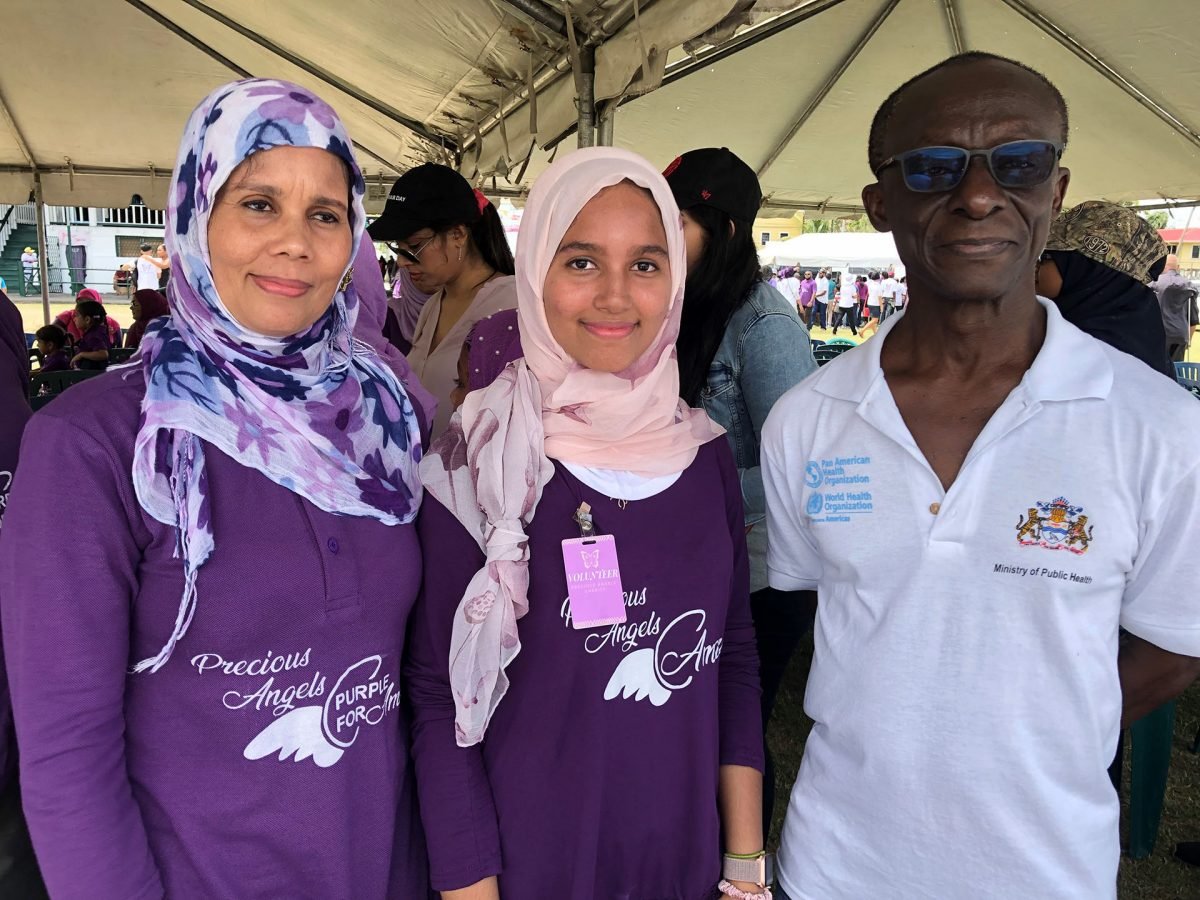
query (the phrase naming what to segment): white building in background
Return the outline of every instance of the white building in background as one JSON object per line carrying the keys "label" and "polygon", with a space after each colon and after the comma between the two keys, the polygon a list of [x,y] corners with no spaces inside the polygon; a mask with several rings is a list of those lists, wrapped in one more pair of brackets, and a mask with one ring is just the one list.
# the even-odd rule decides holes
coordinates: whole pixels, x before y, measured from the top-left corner
{"label": "white building in background", "polygon": [[47,207],[47,237],[55,239],[59,247],[56,259],[52,254],[49,261],[60,269],[49,277],[52,287],[64,282],[63,290],[69,290],[71,280],[67,275],[66,246],[74,245],[86,248],[84,286],[94,288],[104,293],[112,293],[114,273],[123,264],[132,264],[140,253],[139,246],[146,241],[156,246],[163,242],[165,211],[141,206],[131,206],[123,208]]}
{"label": "white building in background", "polygon": [[[139,245],[145,241],[156,246],[163,242],[165,211],[139,206],[120,208],[97,208],[46,206],[45,211],[47,257],[50,291],[58,293],[69,293],[74,280],[103,293],[112,293],[115,272],[123,264],[132,264],[140,253]],[[68,270],[67,246],[84,247],[86,256],[81,279]],[[26,204],[13,209],[12,224],[33,224],[36,220],[33,204]],[[0,253],[4,250],[5,243],[16,234],[11,228],[0,229]],[[0,205],[0,220],[10,208]]]}

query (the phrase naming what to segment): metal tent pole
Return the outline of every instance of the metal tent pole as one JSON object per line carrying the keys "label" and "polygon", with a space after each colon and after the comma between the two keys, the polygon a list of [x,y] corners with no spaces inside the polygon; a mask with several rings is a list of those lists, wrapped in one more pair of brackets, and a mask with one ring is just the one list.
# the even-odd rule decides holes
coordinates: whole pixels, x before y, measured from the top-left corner
{"label": "metal tent pole", "polygon": [[40,174],[36,170],[33,175],[37,233],[38,259],[44,318],[44,325],[49,325],[52,320],[49,297],[48,268],[46,256],[46,240],[45,211]]}
{"label": "metal tent pole", "polygon": [[596,144],[600,146],[614,146],[615,117],[620,102],[617,98],[606,103],[600,113]]}
{"label": "metal tent pole", "polygon": [[595,146],[595,50],[593,46],[586,45],[579,48],[580,64],[577,145],[580,148]]}

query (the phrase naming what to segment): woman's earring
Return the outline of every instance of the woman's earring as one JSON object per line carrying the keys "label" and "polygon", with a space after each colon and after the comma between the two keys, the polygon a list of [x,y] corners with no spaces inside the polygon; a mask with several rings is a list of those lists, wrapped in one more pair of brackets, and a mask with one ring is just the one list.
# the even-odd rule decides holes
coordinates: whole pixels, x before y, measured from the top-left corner
{"label": "woman's earring", "polygon": [[458,261],[461,262],[463,257],[463,247],[461,244],[458,251]]}
{"label": "woman's earring", "polygon": [[351,266],[344,275],[339,286],[339,292],[345,292],[353,281],[353,266]]}

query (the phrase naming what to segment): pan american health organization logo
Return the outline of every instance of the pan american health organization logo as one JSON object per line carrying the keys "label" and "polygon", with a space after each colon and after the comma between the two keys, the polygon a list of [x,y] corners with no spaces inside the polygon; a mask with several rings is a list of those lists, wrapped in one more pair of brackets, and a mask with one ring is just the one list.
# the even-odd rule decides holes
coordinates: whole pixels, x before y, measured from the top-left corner
{"label": "pan american health organization logo", "polygon": [[815,522],[850,522],[854,517],[874,513],[874,503],[870,486],[872,481],[870,456],[848,455],[808,460],[804,468],[804,482],[808,491],[804,507],[805,514]]}
{"label": "pan american health organization logo", "polygon": [[1086,553],[1093,539],[1094,526],[1089,525],[1089,520],[1082,507],[1073,505],[1065,498],[1061,496],[1050,502],[1037,501],[1035,507],[1028,507],[1026,515],[1020,515],[1016,529],[1018,543],[1023,546],[1038,546],[1053,550],[1067,550],[1078,555]]}

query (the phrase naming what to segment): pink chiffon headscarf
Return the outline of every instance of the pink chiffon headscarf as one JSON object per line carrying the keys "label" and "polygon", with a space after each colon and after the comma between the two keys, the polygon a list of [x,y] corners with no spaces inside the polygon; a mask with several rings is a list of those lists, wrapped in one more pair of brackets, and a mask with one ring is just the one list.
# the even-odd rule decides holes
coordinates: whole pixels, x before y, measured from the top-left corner
{"label": "pink chiffon headscarf", "polygon": [[[467,747],[479,742],[509,683],[505,670],[521,649],[516,623],[528,610],[528,525],[554,472],[552,458],[589,467],[627,471],[650,477],[680,473],[692,463],[700,446],[724,433],[702,410],[692,409],[681,400],[675,343],[681,318],[686,261],[681,218],[670,188],[654,166],[630,151],[609,147],[579,150],[552,164],[535,183],[526,205],[516,259],[519,333],[525,357],[510,363],[488,388],[472,392],[419,466],[425,488],[460,521],[484,551],[487,559],[471,580],[454,615],[449,664],[451,687],[455,702],[457,744]],[[671,298],[667,318],[651,346],[625,371],[613,374],[581,367],[553,338],[544,311],[543,284],[561,241],[580,211],[601,190],[626,180],[649,191],[662,215],[671,274]]]}

